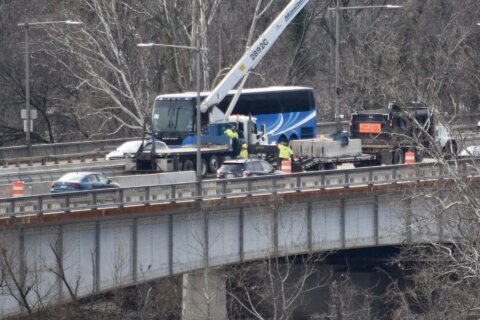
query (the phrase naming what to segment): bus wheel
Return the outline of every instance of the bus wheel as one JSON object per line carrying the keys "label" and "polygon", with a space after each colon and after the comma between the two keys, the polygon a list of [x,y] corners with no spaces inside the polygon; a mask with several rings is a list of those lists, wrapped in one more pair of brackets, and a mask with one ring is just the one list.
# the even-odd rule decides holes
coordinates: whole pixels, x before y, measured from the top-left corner
{"label": "bus wheel", "polygon": [[404,154],[403,150],[399,149],[398,149],[394,151],[392,159],[392,163],[395,164],[403,164],[404,162]]}
{"label": "bus wheel", "polygon": [[214,155],[211,155],[208,162],[208,169],[210,173],[216,173],[216,171],[220,168],[221,164],[221,162],[218,156]]}
{"label": "bus wheel", "polygon": [[183,171],[191,171],[195,170],[195,168],[194,164],[192,160],[185,160],[183,164],[183,168],[182,166]]}

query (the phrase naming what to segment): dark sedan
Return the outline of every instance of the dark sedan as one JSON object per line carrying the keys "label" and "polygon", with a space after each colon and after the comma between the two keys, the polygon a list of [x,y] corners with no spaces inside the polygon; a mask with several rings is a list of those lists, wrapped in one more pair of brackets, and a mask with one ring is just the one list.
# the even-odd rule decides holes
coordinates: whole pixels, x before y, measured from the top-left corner
{"label": "dark sedan", "polygon": [[51,193],[66,192],[88,190],[104,189],[111,188],[118,188],[121,186],[119,184],[109,179],[101,173],[93,172],[72,172],[64,175],[59,179],[53,182],[51,186]]}
{"label": "dark sedan", "polygon": [[237,159],[235,160],[230,160],[224,161],[222,165],[217,172],[217,178],[233,178],[244,177],[259,176],[276,174],[280,173],[274,169],[268,162],[260,159]]}

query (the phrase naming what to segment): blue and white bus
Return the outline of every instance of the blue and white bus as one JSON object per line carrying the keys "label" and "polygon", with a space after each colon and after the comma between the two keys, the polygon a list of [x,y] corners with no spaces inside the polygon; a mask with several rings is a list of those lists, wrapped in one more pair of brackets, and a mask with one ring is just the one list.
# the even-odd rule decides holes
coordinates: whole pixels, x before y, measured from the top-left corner
{"label": "blue and white bus", "polygon": [[[308,87],[285,86],[283,87],[275,87],[248,89],[243,90],[233,110],[233,114],[251,115],[257,119],[257,128],[265,125],[269,143],[276,143],[296,139],[306,139],[316,137],[316,108],[315,97],[313,89]],[[161,140],[170,145],[181,145],[190,140],[195,134],[197,92],[188,92],[185,93],[159,95],[155,100],[152,117],[152,129],[156,138]],[[221,102],[217,107],[222,111],[226,111],[231,100],[235,93],[233,89]],[[201,114],[202,130],[208,126],[208,114]],[[200,96],[202,100],[208,96],[209,92],[202,92]]]}

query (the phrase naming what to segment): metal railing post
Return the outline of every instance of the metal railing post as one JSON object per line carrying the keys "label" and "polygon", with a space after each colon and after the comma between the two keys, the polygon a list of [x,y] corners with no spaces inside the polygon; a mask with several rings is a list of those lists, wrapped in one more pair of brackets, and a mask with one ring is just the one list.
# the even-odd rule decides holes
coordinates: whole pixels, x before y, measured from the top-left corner
{"label": "metal railing post", "polygon": [[175,202],[176,196],[176,187],[175,185],[171,185],[170,188],[170,203],[175,203],[176,201]]}

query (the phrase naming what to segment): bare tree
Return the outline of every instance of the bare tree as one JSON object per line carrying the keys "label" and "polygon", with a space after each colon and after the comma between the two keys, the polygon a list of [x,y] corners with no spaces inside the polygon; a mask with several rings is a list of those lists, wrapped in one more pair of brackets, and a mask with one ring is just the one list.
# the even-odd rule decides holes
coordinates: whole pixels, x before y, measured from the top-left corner
{"label": "bare tree", "polygon": [[277,246],[274,239],[278,236],[270,223],[281,225],[289,222],[280,222],[278,214],[280,210],[289,211],[289,205],[278,199],[267,205],[258,203],[254,210],[274,220],[266,219],[267,225],[259,226],[257,232],[264,233],[267,238],[273,240],[273,246],[269,245],[265,258],[253,262],[227,268],[228,295],[230,299],[230,313],[236,316],[258,319],[290,319],[298,307],[304,303],[305,294],[326,285],[331,275],[329,272],[323,272],[319,267],[329,253],[306,253],[302,255],[289,255]]}

